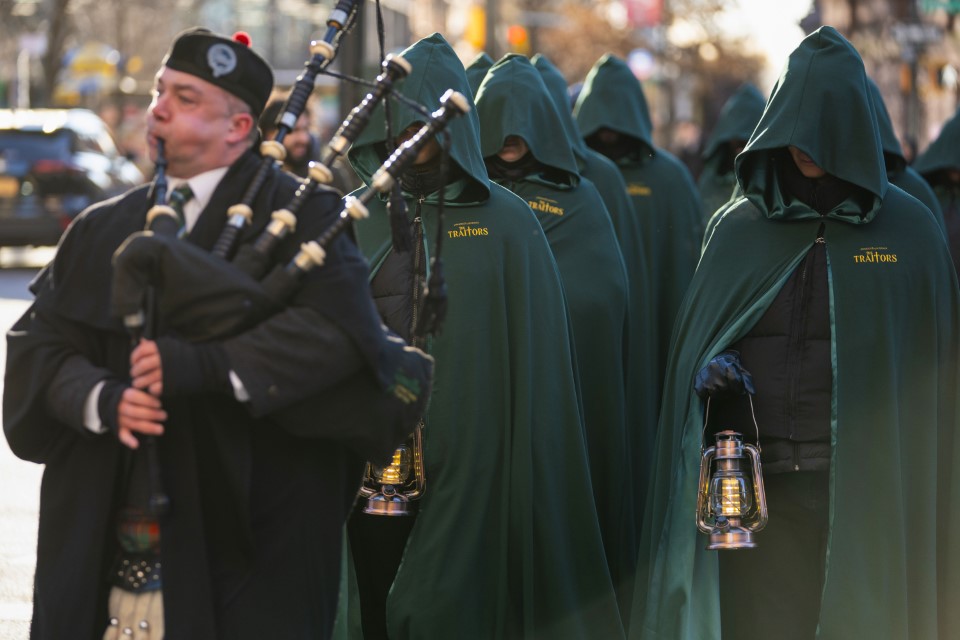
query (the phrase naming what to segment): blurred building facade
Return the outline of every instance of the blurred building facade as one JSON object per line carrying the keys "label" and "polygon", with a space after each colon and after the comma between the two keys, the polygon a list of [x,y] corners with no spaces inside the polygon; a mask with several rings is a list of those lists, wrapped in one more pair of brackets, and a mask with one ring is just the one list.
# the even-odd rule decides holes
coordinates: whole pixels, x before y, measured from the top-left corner
{"label": "blurred building facade", "polygon": [[901,143],[909,158],[915,153],[924,149],[937,135],[943,123],[955,113],[960,102],[958,75],[960,68],[960,27],[956,18],[960,10],[960,3],[956,0],[816,0],[805,27],[808,31],[822,24],[834,26],[853,42],[863,57],[867,71],[880,87]]}
{"label": "blurred building facade", "polygon": [[[743,40],[726,34],[716,18],[731,3],[715,0],[381,0],[384,52],[396,51],[433,32],[442,32],[466,62],[481,50],[496,58],[509,51],[546,54],[573,83],[581,81],[593,62],[609,51],[631,62],[649,97],[658,145],[690,153],[703,133],[709,131],[725,99],[744,81],[756,82],[765,62],[748,52]],[[243,29],[274,67],[280,87],[291,87],[309,57],[309,41],[321,35],[334,0],[172,0],[161,4],[150,0],[0,0],[0,106],[83,106],[125,113],[148,103],[152,77],[171,39],[184,27],[201,24],[224,34]],[[960,9],[960,0],[810,0],[810,13],[801,23],[808,32],[822,24],[834,25],[860,49],[869,72],[880,85],[905,148],[923,148],[957,107],[960,49],[956,14]],[[363,0],[357,26],[343,41],[334,69],[369,78],[376,74],[381,54],[375,0]],[[323,132],[332,127],[361,99],[365,90],[322,77],[315,96],[316,125]]]}

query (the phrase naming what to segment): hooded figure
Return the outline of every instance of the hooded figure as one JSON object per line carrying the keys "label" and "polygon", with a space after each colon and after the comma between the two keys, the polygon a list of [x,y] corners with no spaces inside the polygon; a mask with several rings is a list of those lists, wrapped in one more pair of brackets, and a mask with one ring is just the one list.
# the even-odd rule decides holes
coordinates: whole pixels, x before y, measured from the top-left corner
{"label": "hooded figure", "polygon": [[913,169],[922,176],[933,189],[940,205],[947,233],[947,239],[956,269],[960,274],[960,109],[956,114],[944,124],[938,137],[930,145],[913,163]]}
{"label": "hooded figure", "polygon": [[[960,631],[956,603],[960,597],[960,486],[958,482],[957,415],[960,294],[940,232],[928,209],[888,182],[873,103],[860,55],[833,29],[825,26],[807,37],[791,55],[752,137],[735,163],[742,196],[726,208],[712,233],[678,317],[664,395],[656,463],[640,550],[630,637],[668,639],[767,638],[954,638]],[[744,348],[741,366],[726,369],[754,398],[768,494],[769,522],[756,536],[756,550],[707,552],[695,520],[706,407],[693,388],[719,402],[724,395],[702,385],[719,362],[736,360],[730,345]],[[754,425],[749,417],[725,423],[753,442]],[[747,406],[746,397],[727,394],[728,403]],[[793,503],[776,486],[792,485]],[[812,436],[806,441],[794,437],[794,427]],[[813,516],[801,521],[790,518],[806,511]],[[797,546],[783,545],[791,534]]]}
{"label": "hooded figure", "polygon": [[539,73],[525,56],[509,53],[490,69],[480,87],[476,102],[481,128],[481,150],[491,178],[525,200],[537,216],[556,259],[564,289],[573,330],[594,492],[609,566],[615,584],[626,584],[633,571],[636,538],[633,534],[634,500],[623,480],[632,476],[625,431],[625,401],[624,342],[627,319],[628,291],[626,271],[611,221],[595,185],[579,176],[568,139],[556,134],[564,128]]}
{"label": "hooded figure", "polygon": [[[562,287],[553,255],[535,215],[519,197],[489,181],[480,151],[479,123],[475,110],[450,122],[450,171],[445,189],[442,254],[450,303],[442,333],[425,344],[438,362],[434,391],[423,427],[426,488],[404,548],[402,535],[385,531],[398,519],[354,514],[350,539],[363,617],[365,637],[416,638],[503,637],[616,638],[623,633],[597,521],[580,412],[572,343]],[[400,179],[414,227],[415,249],[406,253],[394,252],[384,202],[370,202],[370,219],[357,226],[358,241],[371,263],[374,296],[387,324],[409,335],[415,304],[436,246],[440,181],[438,157],[415,166]],[[412,45],[401,54],[414,68],[399,89],[406,97],[432,108],[447,89],[470,93],[463,67],[450,45],[437,33]],[[350,161],[366,183],[383,160],[386,137],[381,110],[350,150]],[[383,602],[372,604],[365,559],[381,546],[398,544],[403,557]],[[394,136],[424,119],[420,114],[402,106],[392,110]],[[358,603],[353,593],[341,622],[353,637],[359,637],[355,612]]]}
{"label": "hooded figure", "polygon": [[946,238],[946,230],[941,207],[936,195],[930,186],[916,170],[908,165],[900,144],[895,134],[892,122],[879,89],[875,82],[868,77],[868,83],[875,108],[887,174],[889,182],[899,187],[919,200],[930,209]]}
{"label": "hooded figure", "polygon": [[594,183],[599,191],[613,223],[629,273],[647,273],[646,268],[641,261],[642,255],[636,240],[636,219],[623,176],[615,163],[602,154],[588,147],[582,137],[569,107],[566,81],[558,69],[543,55],[538,53],[530,59],[538,71],[556,108],[563,128],[577,163],[580,175]]}
{"label": "hooded figure", "polygon": [[[636,416],[630,432],[632,457],[637,470],[648,470],[657,423],[663,377],[674,318],[697,263],[702,237],[702,209],[693,179],[681,162],[667,152],[654,146],[652,139],[652,125],[642,87],[624,61],[606,54],[591,69],[578,98],[575,113],[578,126],[587,144],[616,162],[624,177],[636,217],[635,223],[617,227],[623,247],[625,234],[634,234],[633,244],[641,249],[645,270],[638,272],[630,271],[631,301],[631,352],[644,354],[638,361],[631,361],[628,401],[633,400],[627,416]],[[637,474],[635,491],[640,501],[646,493],[646,472]],[[643,508],[637,508],[639,528]]]}
{"label": "hooded figure", "polygon": [[475,97],[480,86],[488,70],[492,67],[495,62],[492,57],[485,52],[480,52],[475,57],[465,68],[467,78],[471,93]]}
{"label": "hooded figure", "polygon": [[[627,273],[629,291],[627,335],[624,340],[625,346],[626,403],[625,416],[628,444],[637,437],[637,427],[646,412],[644,386],[640,379],[641,365],[649,357],[651,341],[647,328],[648,307],[646,301],[649,294],[647,257],[642,248],[640,222],[634,210],[623,176],[615,163],[604,155],[590,148],[583,139],[571,112],[566,82],[559,70],[541,53],[531,58],[555,104],[582,177],[594,183],[599,191],[612,221]],[[638,535],[637,524],[642,513],[642,499],[636,486],[623,486],[624,498],[633,501],[634,525],[624,525],[623,538],[628,540]],[[622,584],[617,586],[622,599],[629,587]]]}
{"label": "hooded figure", "polygon": [[744,148],[763,112],[766,100],[757,88],[749,83],[744,83],[725,103],[703,152],[703,169],[698,180],[698,187],[704,207],[704,220],[708,220],[721,206],[730,200],[733,195],[736,184],[734,169],[734,158]]}

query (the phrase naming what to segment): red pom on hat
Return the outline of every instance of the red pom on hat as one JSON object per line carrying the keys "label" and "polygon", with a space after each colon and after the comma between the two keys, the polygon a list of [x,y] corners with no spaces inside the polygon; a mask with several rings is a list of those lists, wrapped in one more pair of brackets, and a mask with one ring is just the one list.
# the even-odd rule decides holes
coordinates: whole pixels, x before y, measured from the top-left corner
{"label": "red pom on hat", "polygon": [[248,47],[251,45],[251,40],[250,36],[247,32],[241,31],[237,31],[233,36],[233,40]]}

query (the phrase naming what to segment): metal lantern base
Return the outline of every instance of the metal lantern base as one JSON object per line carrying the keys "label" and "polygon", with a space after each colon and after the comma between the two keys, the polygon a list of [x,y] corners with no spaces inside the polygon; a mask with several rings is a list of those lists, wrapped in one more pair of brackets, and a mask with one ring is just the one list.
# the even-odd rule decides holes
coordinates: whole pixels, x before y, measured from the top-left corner
{"label": "metal lantern base", "polygon": [[754,539],[752,531],[737,527],[732,527],[725,531],[716,531],[711,533],[707,550],[734,550],[755,548],[757,545]]}
{"label": "metal lantern base", "polygon": [[408,498],[396,492],[391,493],[386,491],[377,493],[369,497],[363,511],[367,514],[386,516],[406,516],[412,513],[410,502]]}

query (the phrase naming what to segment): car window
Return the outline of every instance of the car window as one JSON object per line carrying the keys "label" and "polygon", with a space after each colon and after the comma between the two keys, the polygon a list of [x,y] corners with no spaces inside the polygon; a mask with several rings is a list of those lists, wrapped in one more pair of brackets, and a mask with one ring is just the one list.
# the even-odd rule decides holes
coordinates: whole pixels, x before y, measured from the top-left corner
{"label": "car window", "polygon": [[0,131],[0,154],[5,164],[18,163],[32,164],[38,160],[45,159],[53,159],[68,160],[71,154],[71,147],[69,137],[64,131],[49,133],[37,131],[9,131]]}
{"label": "car window", "polygon": [[100,145],[98,140],[95,136],[91,135],[86,132],[81,131],[77,133],[77,150],[82,151],[93,152],[102,154],[103,150]]}
{"label": "car window", "polygon": [[98,133],[96,140],[99,148],[101,149],[104,154],[113,157],[118,155],[117,145],[115,143],[110,132],[105,129]]}

